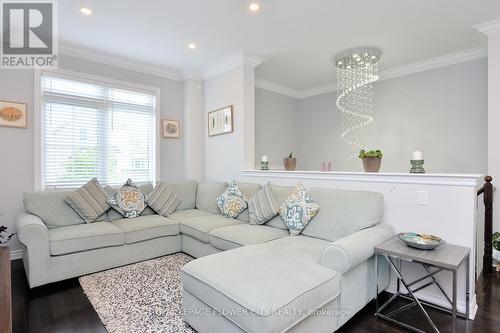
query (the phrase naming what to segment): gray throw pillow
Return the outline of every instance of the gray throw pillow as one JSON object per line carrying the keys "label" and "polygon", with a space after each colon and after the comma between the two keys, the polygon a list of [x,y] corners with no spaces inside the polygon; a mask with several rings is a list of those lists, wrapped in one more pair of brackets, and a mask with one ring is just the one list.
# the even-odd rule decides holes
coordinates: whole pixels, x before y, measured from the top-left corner
{"label": "gray throw pillow", "polygon": [[93,179],[77,190],[69,194],[65,197],[65,201],[78,213],[87,224],[95,221],[110,208],[107,202],[108,197],[107,194],[96,178]]}
{"label": "gray throw pillow", "polygon": [[277,201],[270,182],[268,182],[258,191],[256,192],[248,202],[248,207],[250,220],[249,224],[262,224],[268,221],[279,213],[279,209],[280,207]]}
{"label": "gray throw pillow", "polygon": [[160,215],[167,217],[175,211],[181,202],[178,196],[170,189],[166,183],[161,182],[156,185],[152,192],[148,195],[146,199],[146,203],[156,212]]}
{"label": "gray throw pillow", "polygon": [[145,200],[145,196],[139,188],[133,183],[131,179],[128,179],[127,181],[118,191],[108,198],[108,204],[114,209],[127,218],[133,218],[138,217],[141,213],[146,207]]}

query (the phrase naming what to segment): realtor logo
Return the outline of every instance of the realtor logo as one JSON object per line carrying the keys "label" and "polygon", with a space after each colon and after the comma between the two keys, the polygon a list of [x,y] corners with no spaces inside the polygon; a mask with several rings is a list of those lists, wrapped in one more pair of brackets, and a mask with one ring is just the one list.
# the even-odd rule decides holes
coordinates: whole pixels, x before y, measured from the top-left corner
{"label": "realtor logo", "polygon": [[53,68],[57,67],[57,55],[56,14],[54,1],[34,1],[29,2],[19,1],[1,1],[2,37],[1,61],[0,67],[5,68],[29,69],[36,68]]}

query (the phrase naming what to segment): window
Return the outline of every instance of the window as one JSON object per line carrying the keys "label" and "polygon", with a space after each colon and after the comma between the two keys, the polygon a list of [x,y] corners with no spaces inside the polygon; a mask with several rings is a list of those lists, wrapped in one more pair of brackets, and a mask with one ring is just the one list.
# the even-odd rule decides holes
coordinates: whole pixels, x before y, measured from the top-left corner
{"label": "window", "polygon": [[156,94],[154,90],[149,91],[110,83],[47,72],[42,72],[40,78],[41,100],[41,149],[40,154],[41,188],[72,188],[81,186],[95,176],[102,184],[121,185],[129,178],[138,183],[155,181],[155,152]]}

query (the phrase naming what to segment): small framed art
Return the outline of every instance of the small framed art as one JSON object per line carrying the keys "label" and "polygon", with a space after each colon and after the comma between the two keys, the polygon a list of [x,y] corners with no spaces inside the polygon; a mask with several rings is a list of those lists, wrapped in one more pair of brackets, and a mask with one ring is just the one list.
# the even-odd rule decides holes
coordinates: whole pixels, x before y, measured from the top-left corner
{"label": "small framed art", "polygon": [[161,122],[161,132],[162,138],[179,138],[180,136],[180,131],[179,120],[162,119]]}
{"label": "small framed art", "polygon": [[231,105],[208,113],[208,135],[212,136],[230,133],[233,132],[233,106]]}
{"label": "small framed art", "polygon": [[0,100],[0,126],[6,127],[21,128],[27,128],[27,104],[8,101]]}

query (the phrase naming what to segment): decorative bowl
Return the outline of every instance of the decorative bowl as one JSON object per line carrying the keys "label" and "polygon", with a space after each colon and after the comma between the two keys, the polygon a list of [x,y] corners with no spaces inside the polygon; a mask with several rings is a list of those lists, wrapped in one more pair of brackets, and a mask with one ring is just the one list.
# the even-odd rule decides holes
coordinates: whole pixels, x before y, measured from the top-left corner
{"label": "decorative bowl", "polygon": [[432,250],[445,243],[445,241],[438,237],[433,235],[420,234],[412,232],[406,232],[404,233],[400,233],[396,235],[401,241],[405,242],[408,246],[420,249],[428,250]]}

